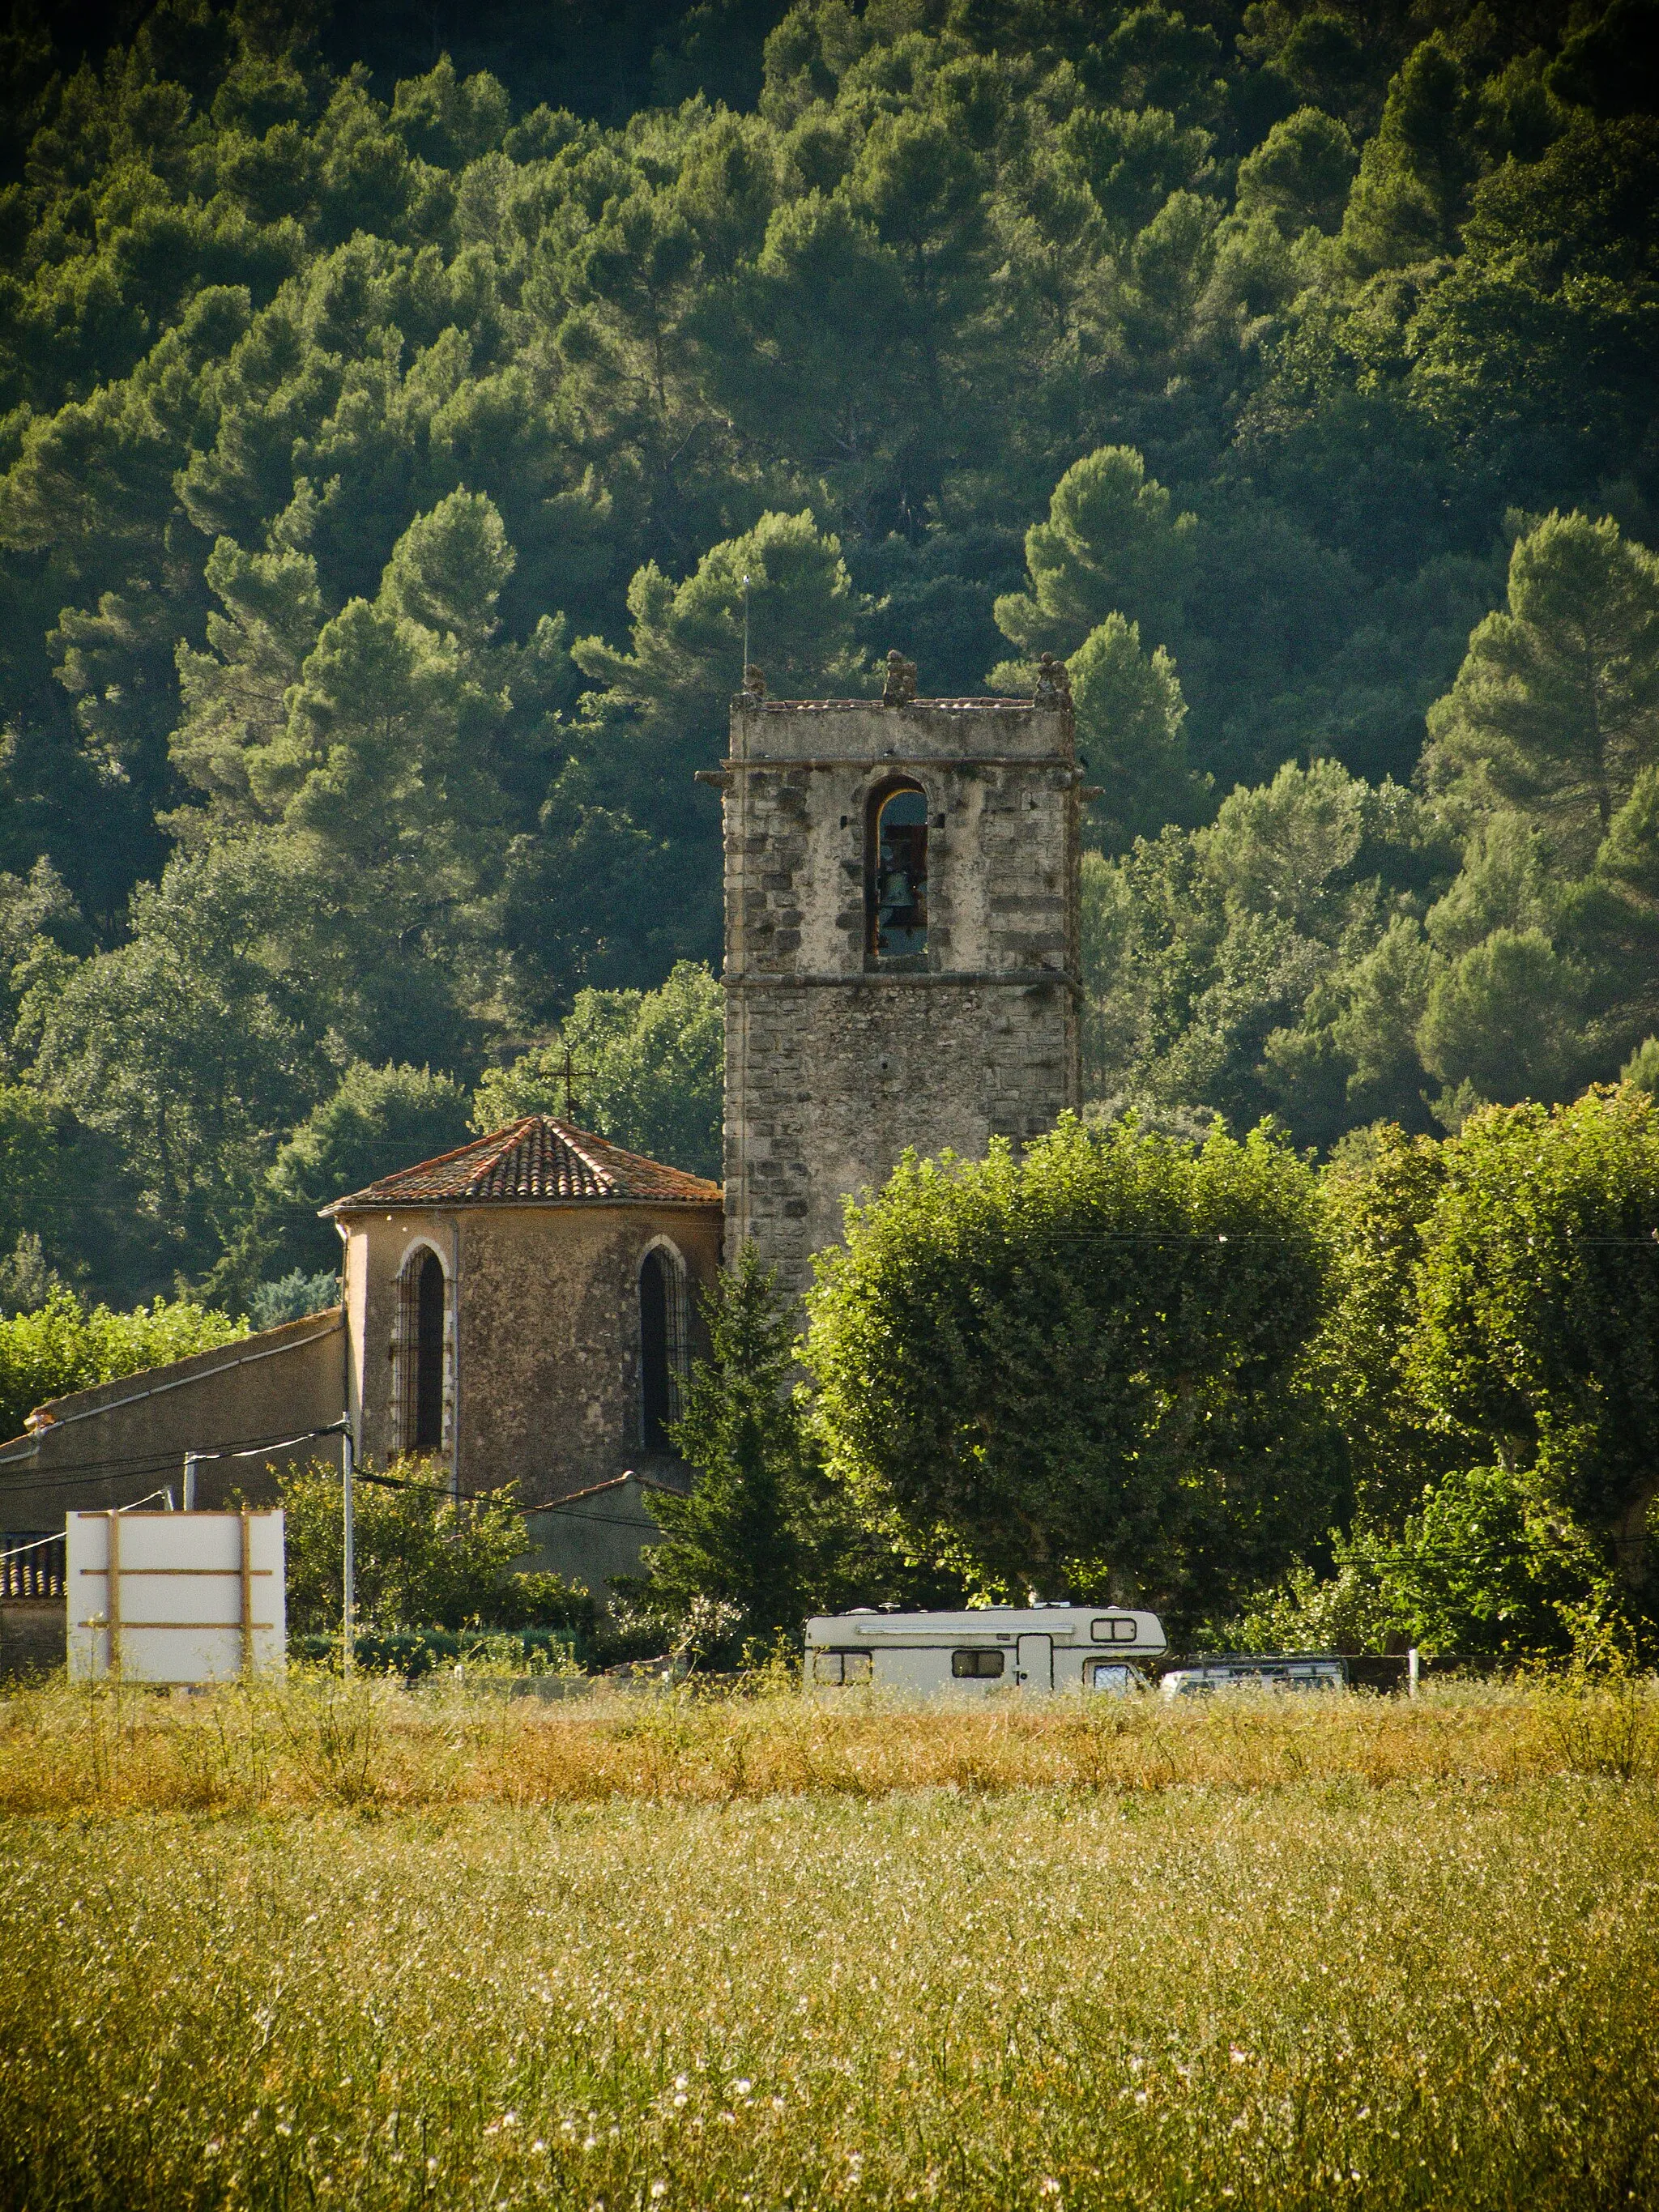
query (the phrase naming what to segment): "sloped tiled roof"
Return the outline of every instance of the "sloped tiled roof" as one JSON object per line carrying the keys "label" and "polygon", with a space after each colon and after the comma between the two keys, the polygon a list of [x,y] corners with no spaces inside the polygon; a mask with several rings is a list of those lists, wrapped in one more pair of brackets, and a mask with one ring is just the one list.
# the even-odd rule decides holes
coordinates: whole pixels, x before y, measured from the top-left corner
{"label": "sloped tiled roof", "polygon": [[525,1508],[526,1511],[549,1512],[608,1495],[633,1481],[643,1488],[654,1490],[672,1496],[684,1496],[689,1493],[684,1486],[666,1480],[649,1472],[629,1469],[617,1476],[549,1499],[542,1505]]}
{"label": "sloped tiled roof", "polygon": [[720,1185],[623,1150],[605,1139],[546,1115],[531,1115],[452,1152],[389,1175],[320,1210],[325,1217],[356,1211],[437,1205],[596,1202],[719,1203],[722,1195]]}

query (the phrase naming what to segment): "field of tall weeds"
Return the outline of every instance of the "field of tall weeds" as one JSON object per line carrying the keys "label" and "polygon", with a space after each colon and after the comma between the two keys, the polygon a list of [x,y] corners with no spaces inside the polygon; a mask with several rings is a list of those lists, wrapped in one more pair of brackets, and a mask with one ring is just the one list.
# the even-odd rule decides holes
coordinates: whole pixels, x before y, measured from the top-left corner
{"label": "field of tall weeds", "polygon": [[1255,1790],[1352,1777],[1372,1785],[1463,1780],[1503,1783],[1575,1772],[1636,1780],[1659,1770],[1659,1696],[1641,1681],[1437,1689],[1419,1698],[1240,1697],[1167,1703],[1153,1697],[897,1709],[856,1692],[835,1706],[805,1701],[781,1680],[734,1694],[613,1692],[564,1703],[514,1694],[511,1680],[402,1686],[392,1680],[314,1670],[203,1694],[166,1694],[112,1684],[25,1687],[0,1702],[0,1814],[141,1811],[288,1811],[338,1805],[409,1809],[481,1802],[526,1807],[641,1798],[697,1803],[803,1793],[862,1797],[936,1787],[971,1793],[1040,1787],[1145,1792],[1185,1786]]}
{"label": "field of tall weeds", "polygon": [[0,1754],[0,2212],[570,2208],[570,2212],[808,2212],[809,2207],[1143,2208],[1553,2212],[1659,2203],[1659,1820],[1646,1691],[1437,1692],[1414,1704],[1356,1698],[941,1712],[813,1708],[788,1695],[596,1700],[570,1706],[319,1679],[194,1699],[46,1688],[6,1701]]}

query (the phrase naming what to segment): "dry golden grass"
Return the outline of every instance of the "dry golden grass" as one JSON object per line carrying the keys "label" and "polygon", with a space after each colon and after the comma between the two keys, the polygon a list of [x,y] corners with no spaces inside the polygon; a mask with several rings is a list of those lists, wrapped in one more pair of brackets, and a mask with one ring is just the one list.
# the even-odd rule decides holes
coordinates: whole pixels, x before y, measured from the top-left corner
{"label": "dry golden grass", "polygon": [[465,1685],[410,1692],[384,1679],[313,1674],[192,1697],[58,1683],[17,1692],[0,1705],[0,1814],[307,1810],[330,1804],[408,1809],[467,1803],[531,1807],[639,1799],[693,1804],[807,1793],[866,1798],[937,1787],[973,1794],[1042,1788],[1140,1793],[1183,1786],[1256,1790],[1353,1778],[1367,1784],[1515,1782],[1576,1771],[1638,1778],[1659,1762],[1659,1701],[1646,1686],[1439,1690],[1419,1699],[1228,1697],[1168,1705],[1156,1698],[902,1709],[858,1700],[834,1707],[807,1703],[781,1684],[744,1695],[618,1694],[552,1705]]}

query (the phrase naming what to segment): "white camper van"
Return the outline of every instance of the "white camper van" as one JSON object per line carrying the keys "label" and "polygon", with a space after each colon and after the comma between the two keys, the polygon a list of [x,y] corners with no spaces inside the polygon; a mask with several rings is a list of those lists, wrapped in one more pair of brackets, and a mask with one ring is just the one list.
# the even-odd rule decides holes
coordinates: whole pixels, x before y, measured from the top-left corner
{"label": "white camper van", "polygon": [[1006,1607],[920,1613],[866,1610],[809,1620],[805,1633],[805,1688],[808,1696],[832,1699],[847,1688],[861,1685],[909,1696],[1047,1695],[1063,1692],[1120,1694],[1144,1686],[1135,1662],[1163,1655],[1167,1641],[1156,1615],[1115,1607],[1054,1603],[1024,1608]]}

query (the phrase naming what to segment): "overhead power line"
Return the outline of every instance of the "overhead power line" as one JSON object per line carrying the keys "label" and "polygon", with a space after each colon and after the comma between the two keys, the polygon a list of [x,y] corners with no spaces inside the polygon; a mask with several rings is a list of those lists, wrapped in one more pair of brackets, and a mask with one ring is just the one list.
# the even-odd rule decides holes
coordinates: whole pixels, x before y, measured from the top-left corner
{"label": "overhead power line", "polygon": [[[131,1477],[174,1468],[185,1455],[181,1449],[75,1463],[30,1475],[24,1462],[17,1461],[0,1462],[0,1471],[16,1477],[16,1488],[33,1491],[59,1488],[100,1477],[112,1478]],[[198,1461],[256,1457],[302,1443],[344,1433],[343,1423],[337,1422],[288,1437],[274,1437],[212,1450],[191,1451],[188,1455]]]}

